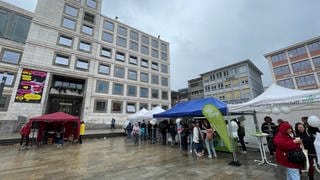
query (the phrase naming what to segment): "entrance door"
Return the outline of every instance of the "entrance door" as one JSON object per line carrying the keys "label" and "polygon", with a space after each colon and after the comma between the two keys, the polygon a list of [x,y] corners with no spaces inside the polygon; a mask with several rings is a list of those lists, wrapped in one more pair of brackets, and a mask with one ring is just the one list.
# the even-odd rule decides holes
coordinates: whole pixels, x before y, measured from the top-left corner
{"label": "entrance door", "polygon": [[82,98],[76,97],[72,97],[54,96],[50,95],[49,100],[48,113],[52,113],[61,111],[75,116],[80,116],[81,107],[82,103]]}

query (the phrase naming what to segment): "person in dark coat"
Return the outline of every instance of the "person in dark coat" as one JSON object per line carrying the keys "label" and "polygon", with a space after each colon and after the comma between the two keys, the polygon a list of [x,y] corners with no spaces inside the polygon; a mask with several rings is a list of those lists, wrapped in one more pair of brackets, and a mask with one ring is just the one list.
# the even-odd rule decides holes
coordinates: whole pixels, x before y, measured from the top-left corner
{"label": "person in dark coat", "polygon": [[247,153],[247,149],[244,141],[245,133],[245,128],[242,126],[240,121],[237,121],[238,127],[238,133],[237,131],[238,135],[239,141],[242,147],[242,153]]}
{"label": "person in dark coat", "polygon": [[272,118],[268,116],[267,115],[264,119],[265,122],[262,124],[261,129],[262,132],[265,133],[269,134],[266,138],[268,144],[268,148],[271,156],[275,155],[274,154],[275,148],[273,141],[273,139],[275,135],[275,130],[276,126],[275,125],[272,121]]}
{"label": "person in dark coat", "polygon": [[314,167],[313,165],[314,159],[316,156],[316,151],[314,146],[314,142],[315,138],[312,134],[309,134],[306,130],[305,126],[301,123],[299,122],[295,124],[295,128],[296,136],[300,138],[301,139],[304,146],[304,148],[308,150],[309,166],[309,173],[308,171],[309,180],[314,180]]}
{"label": "person in dark coat", "polygon": [[275,145],[277,146],[276,151],[276,159],[277,163],[287,168],[287,180],[300,180],[300,175],[299,171],[302,167],[304,165],[300,164],[297,164],[289,161],[287,156],[289,152],[293,151],[298,150],[300,149],[300,145],[302,142],[300,138],[295,138],[293,132],[292,126],[287,122],[283,122],[279,127],[279,131],[275,137],[274,140]]}
{"label": "person in dark coat", "polygon": [[162,139],[161,137],[162,141],[162,145],[166,145],[167,141],[167,135],[168,125],[168,121],[165,120],[165,121],[160,122],[159,124],[159,128],[161,135]]}
{"label": "person in dark coat", "polygon": [[[187,151],[188,149],[188,137],[190,133],[189,127],[187,123],[188,122],[182,121],[180,122],[182,130],[181,137],[181,142],[182,150],[183,150]],[[190,143],[192,143],[191,141]]]}
{"label": "person in dark coat", "polygon": [[318,131],[319,133],[319,129],[315,127],[310,126],[308,123],[308,117],[302,117],[301,120],[302,121],[307,133],[309,133],[311,136],[311,134],[315,136]]}

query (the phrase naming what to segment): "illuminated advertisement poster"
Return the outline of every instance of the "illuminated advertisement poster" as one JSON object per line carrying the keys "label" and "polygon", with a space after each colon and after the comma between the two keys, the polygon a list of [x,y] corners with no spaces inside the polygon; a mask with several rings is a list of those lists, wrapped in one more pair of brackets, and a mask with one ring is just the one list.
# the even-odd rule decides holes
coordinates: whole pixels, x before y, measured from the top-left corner
{"label": "illuminated advertisement poster", "polygon": [[47,74],[47,72],[40,71],[36,70],[27,69],[23,69],[20,81],[15,99],[15,102],[37,103],[40,103],[42,98],[43,89],[44,87]]}

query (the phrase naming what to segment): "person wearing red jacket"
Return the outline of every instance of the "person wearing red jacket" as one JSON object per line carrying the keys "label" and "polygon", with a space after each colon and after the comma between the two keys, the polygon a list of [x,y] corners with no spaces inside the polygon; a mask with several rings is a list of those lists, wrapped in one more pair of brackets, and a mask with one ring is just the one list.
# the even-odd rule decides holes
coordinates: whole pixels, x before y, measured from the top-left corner
{"label": "person wearing red jacket", "polygon": [[300,180],[300,176],[299,169],[303,168],[301,164],[296,164],[288,161],[287,154],[288,152],[297,150],[300,148],[301,140],[298,138],[294,138],[292,126],[287,122],[284,122],[280,124],[279,130],[274,139],[274,142],[276,146],[276,159],[277,163],[287,168],[287,180]]}
{"label": "person wearing red jacket", "polygon": [[31,126],[30,123],[25,123],[27,124],[24,124],[20,130],[20,133],[21,137],[20,144],[22,147],[24,139],[26,140],[25,148],[26,147],[28,147],[29,139],[29,135],[31,130]]}

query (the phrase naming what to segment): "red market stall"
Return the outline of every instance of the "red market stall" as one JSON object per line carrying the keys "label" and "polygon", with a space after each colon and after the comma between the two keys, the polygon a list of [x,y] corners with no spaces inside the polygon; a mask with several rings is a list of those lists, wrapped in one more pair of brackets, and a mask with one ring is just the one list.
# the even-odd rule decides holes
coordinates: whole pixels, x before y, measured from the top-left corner
{"label": "red market stall", "polygon": [[52,132],[52,133],[56,132],[58,128],[63,127],[65,128],[64,137],[64,139],[68,139],[72,136],[74,137],[71,139],[78,139],[79,135],[80,120],[79,117],[74,116],[67,114],[63,112],[55,112],[57,113],[53,113],[31,118],[28,123],[29,123],[33,126],[31,127],[35,127],[38,129],[37,140],[38,143],[45,140],[42,139],[47,138],[48,138],[48,132]]}

